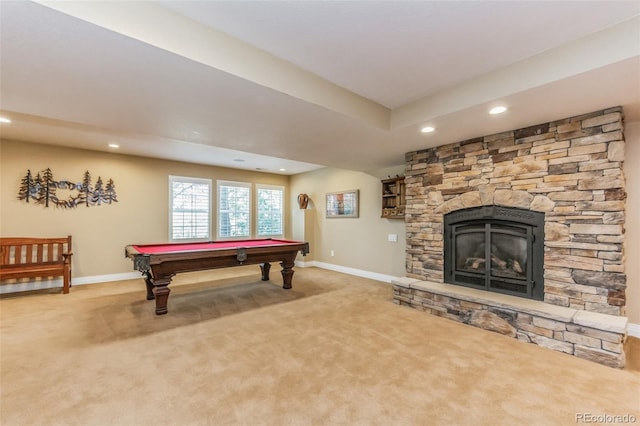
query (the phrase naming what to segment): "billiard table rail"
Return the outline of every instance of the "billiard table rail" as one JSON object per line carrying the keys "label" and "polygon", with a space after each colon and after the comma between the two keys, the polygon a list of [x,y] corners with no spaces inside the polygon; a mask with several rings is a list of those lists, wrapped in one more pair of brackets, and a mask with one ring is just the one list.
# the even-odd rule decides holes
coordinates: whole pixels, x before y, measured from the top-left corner
{"label": "billiard table rail", "polygon": [[[151,255],[146,253],[141,252],[137,249],[138,245],[127,245],[125,248],[125,257],[133,260],[133,269],[143,273],[145,273],[151,270]],[[248,257],[247,250],[249,246],[238,246],[238,247],[224,249],[229,250],[236,251],[236,258],[239,264],[242,264],[247,261]],[[310,253],[309,243],[305,241],[303,247],[298,250],[303,256],[305,256]],[[207,252],[210,250],[204,249],[200,250],[188,250],[189,253]],[[168,251],[164,254],[180,253],[183,251],[177,250],[173,251]],[[205,244],[213,244],[217,241],[210,241]],[[273,247],[270,245],[261,245],[266,248]],[[273,239],[264,239],[263,241],[269,241]],[[273,240],[274,242],[281,240]]]}

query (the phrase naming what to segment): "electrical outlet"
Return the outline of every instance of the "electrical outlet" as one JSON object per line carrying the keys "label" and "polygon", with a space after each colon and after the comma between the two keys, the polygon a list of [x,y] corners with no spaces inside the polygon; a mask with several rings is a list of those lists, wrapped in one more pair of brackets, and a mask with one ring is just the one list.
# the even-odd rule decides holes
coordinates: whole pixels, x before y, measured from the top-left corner
{"label": "electrical outlet", "polygon": [[334,250],[331,250],[330,252],[330,256],[333,257],[334,257]]}

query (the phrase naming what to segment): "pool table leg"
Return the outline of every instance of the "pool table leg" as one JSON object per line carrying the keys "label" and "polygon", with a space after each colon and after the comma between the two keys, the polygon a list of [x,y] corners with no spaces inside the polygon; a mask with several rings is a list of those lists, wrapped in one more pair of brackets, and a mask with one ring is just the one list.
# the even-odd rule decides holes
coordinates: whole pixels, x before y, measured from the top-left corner
{"label": "pool table leg", "polygon": [[167,286],[171,283],[171,276],[166,278],[154,279],[156,307],[155,311],[157,315],[163,315],[168,313],[167,305],[168,299],[171,289]]}
{"label": "pool table leg", "polygon": [[153,278],[151,271],[147,271],[145,274],[145,280],[147,292],[146,299],[149,300],[156,300],[156,315],[162,315],[168,313],[167,303],[170,292],[168,285],[170,284],[173,274],[168,277],[157,278]]}
{"label": "pool table leg", "polygon": [[269,274],[271,266],[270,263],[264,262],[266,263],[260,264],[260,267],[262,275],[262,281],[268,281],[269,279]]}
{"label": "pool table leg", "polygon": [[282,269],[283,285],[283,289],[292,289],[292,278],[294,273],[293,269],[292,269],[294,265],[294,261],[288,259],[281,262]]}
{"label": "pool table leg", "polygon": [[150,272],[147,271],[145,274],[145,281],[147,292],[146,299],[149,300],[154,300],[155,296],[153,290],[154,286],[152,277]]}

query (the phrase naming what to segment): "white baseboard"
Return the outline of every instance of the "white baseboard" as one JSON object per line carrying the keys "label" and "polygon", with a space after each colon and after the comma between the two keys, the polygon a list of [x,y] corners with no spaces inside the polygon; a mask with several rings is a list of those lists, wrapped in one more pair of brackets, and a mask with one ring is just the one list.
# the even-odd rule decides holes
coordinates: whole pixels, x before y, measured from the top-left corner
{"label": "white baseboard", "polygon": [[640,338],[640,324],[627,323],[627,333],[628,335],[633,337]]}
{"label": "white baseboard", "polygon": [[134,271],[125,273],[113,274],[95,276],[72,278],[72,285],[77,285],[94,284],[106,282],[117,281],[142,278],[144,276],[139,272]]}
{"label": "white baseboard", "polygon": [[[50,279],[34,280],[12,283],[3,283],[0,287],[0,294],[4,294],[18,292],[54,288],[62,288],[63,284],[62,278],[58,278],[56,279]],[[124,273],[72,278],[71,283],[72,286],[92,284],[141,278],[142,276],[140,272],[130,272],[128,273]]]}
{"label": "white baseboard", "polygon": [[398,279],[398,277],[353,268],[321,262],[315,261],[311,261],[307,262],[300,262],[299,266],[304,267],[316,267],[352,275],[384,282],[389,283],[393,280]]}
{"label": "white baseboard", "polygon": [[[42,280],[37,280],[13,283],[3,283],[0,287],[0,294],[4,294],[27,291],[34,290],[54,288],[58,288],[62,289],[63,285],[63,279],[44,279]],[[73,279],[72,284],[73,286]]]}

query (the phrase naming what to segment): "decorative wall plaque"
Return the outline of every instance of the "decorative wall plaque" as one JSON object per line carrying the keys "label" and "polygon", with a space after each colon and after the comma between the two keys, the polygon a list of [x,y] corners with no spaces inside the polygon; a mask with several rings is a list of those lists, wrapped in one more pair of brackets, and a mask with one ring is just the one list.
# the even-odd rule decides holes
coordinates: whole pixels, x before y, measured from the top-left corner
{"label": "decorative wall plaque", "polygon": [[[51,205],[63,208],[74,208],[80,205],[93,206],[104,204],[111,204],[118,201],[113,180],[109,179],[106,183],[99,177],[94,186],[90,173],[86,171],[81,182],[75,183],[68,180],[55,180],[51,169],[47,168],[33,176],[29,169],[26,174],[21,180],[18,195],[18,200],[23,200],[28,203],[31,202],[49,207]],[[66,199],[61,199],[58,194],[58,190],[72,191]]]}

